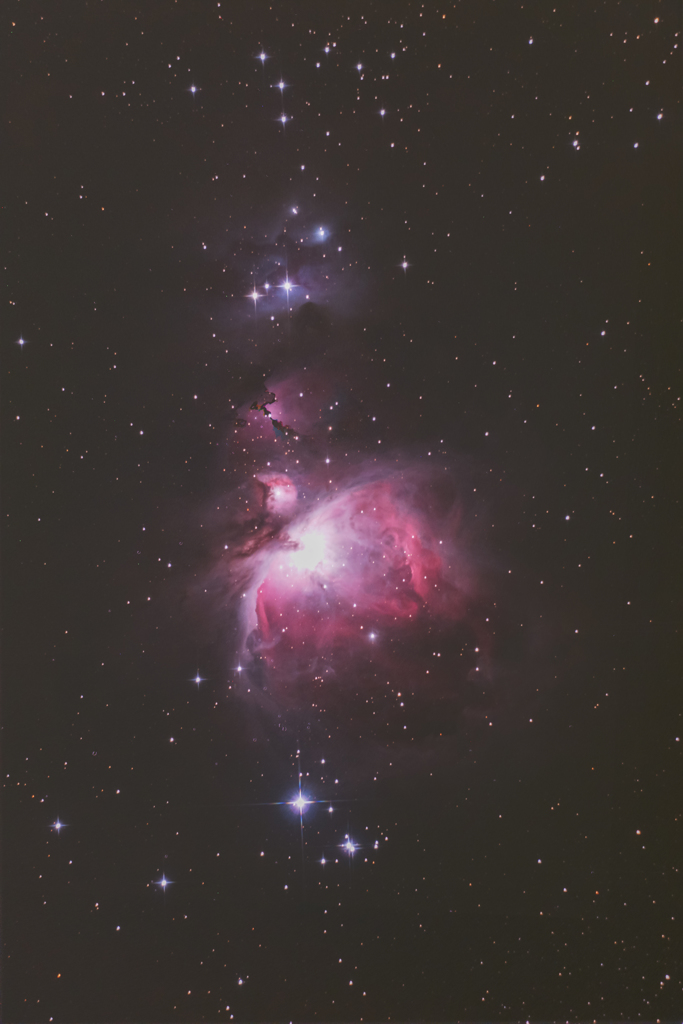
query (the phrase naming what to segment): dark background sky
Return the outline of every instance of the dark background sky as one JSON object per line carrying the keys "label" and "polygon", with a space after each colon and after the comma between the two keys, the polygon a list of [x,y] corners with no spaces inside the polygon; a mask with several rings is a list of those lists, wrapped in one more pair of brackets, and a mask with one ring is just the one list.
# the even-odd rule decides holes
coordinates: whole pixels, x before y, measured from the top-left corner
{"label": "dark background sky", "polygon": [[[3,1011],[6,1021],[673,1019],[681,1004],[680,443],[680,12],[672,3],[362,3],[63,3],[7,4],[3,361]],[[209,514],[253,472],[233,445],[236,409],[254,400],[264,382],[314,365],[320,387],[347,396],[339,440],[359,475],[381,440],[411,473],[431,450],[456,490],[485,598],[500,616],[491,644],[497,684],[485,694],[462,690],[446,750],[424,740],[374,787],[368,743],[352,732],[352,698],[339,702],[339,740],[326,751],[325,784],[339,786],[335,811],[309,807],[302,864],[298,816],[282,804],[296,791],[297,748],[310,775],[319,751],[299,713],[287,736],[236,689],[235,613],[201,596],[226,524]],[[247,295],[287,252],[289,275],[314,303],[257,315]],[[325,225],[327,247],[292,244],[294,206],[307,231]],[[432,665],[432,633],[425,626],[411,657]],[[338,848],[347,832],[360,844],[351,858]],[[375,407],[380,426],[358,410]]]}

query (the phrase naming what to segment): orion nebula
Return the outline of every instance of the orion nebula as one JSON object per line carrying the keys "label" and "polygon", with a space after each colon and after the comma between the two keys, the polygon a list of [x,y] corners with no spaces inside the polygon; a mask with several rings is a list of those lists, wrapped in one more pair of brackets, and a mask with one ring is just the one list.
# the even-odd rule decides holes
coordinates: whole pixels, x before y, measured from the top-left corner
{"label": "orion nebula", "polygon": [[482,700],[481,688],[488,670],[490,645],[475,538],[467,512],[464,483],[449,460],[422,459],[405,445],[372,457],[349,437],[348,423],[362,414],[351,400],[352,386],[303,369],[298,373],[266,381],[266,389],[237,409],[230,444],[241,465],[252,468],[224,499],[225,512],[216,528],[215,556],[204,583],[238,635],[236,649],[229,654],[236,690],[283,726],[362,741],[366,754],[382,748],[431,749],[455,732],[461,711]]}

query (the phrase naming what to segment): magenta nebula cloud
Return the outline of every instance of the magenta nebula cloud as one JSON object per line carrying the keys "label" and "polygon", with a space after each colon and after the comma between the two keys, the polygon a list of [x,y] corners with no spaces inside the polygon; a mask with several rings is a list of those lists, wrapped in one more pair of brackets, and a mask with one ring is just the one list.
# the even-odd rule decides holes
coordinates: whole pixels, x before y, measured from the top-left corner
{"label": "magenta nebula cloud", "polygon": [[[229,521],[219,533],[221,543],[211,573],[213,591],[227,595],[227,607],[236,620],[235,689],[281,717],[312,716],[325,732],[332,714],[335,730],[383,741],[381,718],[396,742],[418,743],[447,733],[454,717],[472,701],[471,680],[485,680],[489,647],[477,569],[452,465],[422,460],[413,451],[386,449],[380,456],[359,451],[333,437],[338,406],[325,383],[304,373],[267,384],[269,392],[238,410],[233,443],[243,465],[254,464],[250,476],[231,492]],[[400,709],[403,691],[411,692],[411,723],[380,712],[388,698]]]}

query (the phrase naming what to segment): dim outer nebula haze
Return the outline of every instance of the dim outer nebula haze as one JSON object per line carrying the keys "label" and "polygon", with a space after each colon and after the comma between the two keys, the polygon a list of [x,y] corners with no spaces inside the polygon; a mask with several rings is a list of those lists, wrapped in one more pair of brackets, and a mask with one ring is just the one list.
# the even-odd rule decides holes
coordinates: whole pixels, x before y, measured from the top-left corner
{"label": "dim outer nebula haze", "polygon": [[680,9],[669,0],[534,3],[276,0],[9,2],[0,387],[2,424],[2,1016],[9,1024],[462,1022],[674,1022],[683,1004],[681,905],[681,402]]}

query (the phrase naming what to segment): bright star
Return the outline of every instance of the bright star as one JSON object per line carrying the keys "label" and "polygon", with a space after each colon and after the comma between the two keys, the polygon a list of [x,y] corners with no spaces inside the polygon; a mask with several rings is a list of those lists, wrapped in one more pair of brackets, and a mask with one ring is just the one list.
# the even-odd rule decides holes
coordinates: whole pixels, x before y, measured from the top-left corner
{"label": "bright star", "polygon": [[266,55],[263,51],[259,54],[257,59],[261,59],[262,64],[264,63],[266,59],[268,59],[267,55]]}
{"label": "bright star", "polygon": [[195,94],[197,90],[197,87],[193,85],[189,88],[189,91],[193,94]]}
{"label": "bright star", "polygon": [[359,63],[356,67],[359,72],[362,70],[362,64]]}
{"label": "bright star", "polygon": [[383,119],[384,115],[385,117],[386,111],[385,109],[381,109],[379,112]]}
{"label": "bright star", "polygon": [[290,290],[294,287],[290,281],[287,278],[284,283],[280,286],[287,292],[285,293],[289,294]]}
{"label": "bright star", "polygon": [[239,663],[236,669],[237,672],[240,673],[243,671],[243,668]]}
{"label": "bright star", "polygon": [[25,343],[25,339],[24,341],[23,337],[20,337],[17,342],[22,348]]}
{"label": "bright star", "polygon": [[53,824],[51,827],[56,830],[59,834],[60,829],[64,826],[63,825],[58,818]]}
{"label": "bright star", "polygon": [[287,87],[285,83],[281,80],[276,86],[278,88],[282,91]]}
{"label": "bright star", "polygon": [[354,852],[356,848],[352,840],[347,836],[346,841],[343,845],[347,852],[352,853]]}
{"label": "bright star", "polygon": [[404,269],[404,273],[406,270],[409,266],[408,262],[404,259],[405,260],[401,263],[401,267]]}
{"label": "bright star", "polygon": [[203,681],[197,672],[196,678],[195,676],[194,682],[199,686],[199,684]]}
{"label": "bright star", "polygon": [[170,881],[165,878],[165,875],[162,875],[162,879],[159,881],[155,883],[159,886],[164,890],[169,884],[173,884]]}
{"label": "bright star", "polygon": [[256,307],[256,302],[257,300],[260,296],[254,287],[253,291],[247,296],[253,299],[255,305]]}
{"label": "bright star", "polygon": [[283,125],[290,119],[283,113],[278,119]]}
{"label": "bright star", "polygon": [[301,815],[305,808],[310,802],[305,799],[300,793],[296,800],[292,801],[292,806],[296,807]]}

